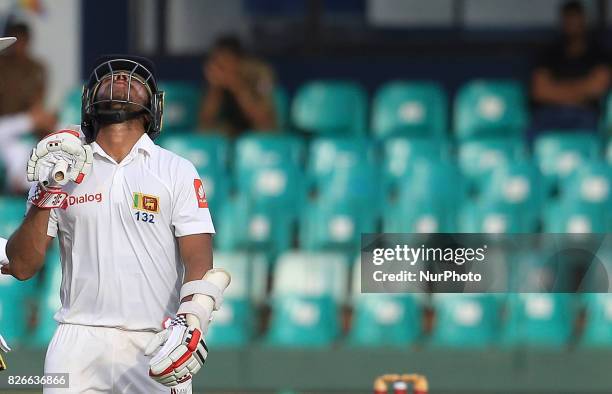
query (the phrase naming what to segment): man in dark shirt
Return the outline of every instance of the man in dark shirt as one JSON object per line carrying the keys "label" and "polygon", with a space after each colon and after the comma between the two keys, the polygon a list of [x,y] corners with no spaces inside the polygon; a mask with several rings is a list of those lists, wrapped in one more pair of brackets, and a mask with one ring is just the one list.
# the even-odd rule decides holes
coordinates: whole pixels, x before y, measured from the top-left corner
{"label": "man in dark shirt", "polygon": [[577,1],[568,1],[561,7],[562,39],[542,56],[532,75],[532,98],[536,107],[534,114],[534,129],[541,131],[548,129],[595,129],[597,126],[599,103],[607,91],[610,81],[610,71],[604,55],[597,42],[590,39],[585,12],[581,3]]}

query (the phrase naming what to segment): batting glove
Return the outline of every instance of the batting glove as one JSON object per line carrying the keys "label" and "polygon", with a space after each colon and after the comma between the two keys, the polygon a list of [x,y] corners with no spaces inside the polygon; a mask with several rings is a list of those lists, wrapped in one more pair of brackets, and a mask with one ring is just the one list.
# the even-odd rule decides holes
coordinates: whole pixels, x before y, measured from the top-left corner
{"label": "batting glove", "polygon": [[33,150],[27,166],[27,180],[33,182],[38,182],[35,192],[30,197],[30,202],[39,208],[48,209],[62,207],[68,195],[61,188],[70,181],[81,183],[86,175],[90,172],[93,161],[93,154],[90,146],[83,143],[77,131],[65,129],[48,135],[42,139]]}
{"label": "batting glove", "polygon": [[[10,348],[2,336],[0,334],[0,350],[5,351],[3,352],[8,352],[11,350]],[[0,371],[4,370],[6,369],[6,365],[3,359],[1,353],[0,356]]]}
{"label": "batting glove", "polygon": [[175,319],[171,320],[165,329],[154,337],[145,350],[145,355],[149,356],[158,351],[150,362],[149,374],[151,378],[168,387],[172,387],[190,380],[201,368],[204,364],[208,354],[208,349],[200,329],[194,326],[188,326],[185,315],[178,315]]}

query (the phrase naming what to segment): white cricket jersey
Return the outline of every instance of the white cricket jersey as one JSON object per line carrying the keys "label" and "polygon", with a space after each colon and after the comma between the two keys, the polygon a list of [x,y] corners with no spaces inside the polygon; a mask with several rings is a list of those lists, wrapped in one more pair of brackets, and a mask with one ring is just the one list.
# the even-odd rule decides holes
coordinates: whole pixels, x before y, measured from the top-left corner
{"label": "white cricket jersey", "polygon": [[95,326],[116,327],[129,330],[159,330],[164,318],[175,314],[179,306],[179,295],[185,273],[176,238],[192,234],[215,233],[202,183],[193,165],[188,161],[158,146],[145,134],[139,140],[125,159],[118,164],[95,142],[91,144],[94,156],[92,169],[81,184],[70,183],[64,189],[69,195],[65,208],[52,210],[48,226],[47,235],[59,238],[62,268],[61,300],[62,306],[55,316],[57,322]]}

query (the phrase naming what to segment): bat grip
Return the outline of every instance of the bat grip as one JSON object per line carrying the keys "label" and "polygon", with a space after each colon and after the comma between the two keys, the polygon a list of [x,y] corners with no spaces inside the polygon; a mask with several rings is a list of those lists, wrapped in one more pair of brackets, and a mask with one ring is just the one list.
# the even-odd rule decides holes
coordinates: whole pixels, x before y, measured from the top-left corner
{"label": "bat grip", "polygon": [[53,181],[61,186],[63,186],[67,184],[69,180],[68,175],[68,163],[63,160],[59,160],[55,165],[51,173],[51,177]]}

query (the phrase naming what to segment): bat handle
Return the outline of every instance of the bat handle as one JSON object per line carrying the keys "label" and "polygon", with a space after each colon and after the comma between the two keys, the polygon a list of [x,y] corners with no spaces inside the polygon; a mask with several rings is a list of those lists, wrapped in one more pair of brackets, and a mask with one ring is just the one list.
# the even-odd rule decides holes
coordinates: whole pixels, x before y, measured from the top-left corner
{"label": "bat handle", "polygon": [[69,180],[68,173],[68,163],[63,160],[59,160],[55,165],[52,170],[51,177],[55,182],[61,186],[63,186],[67,184]]}

